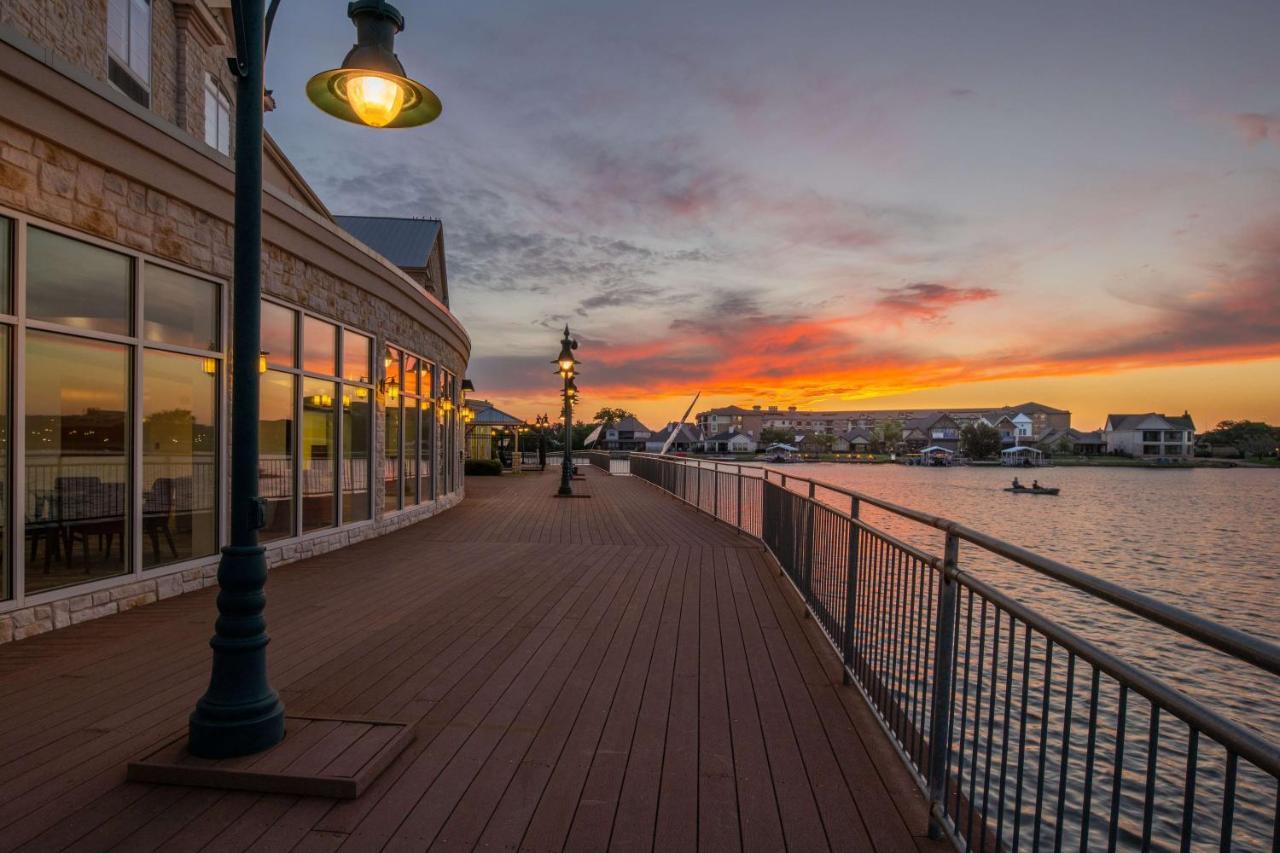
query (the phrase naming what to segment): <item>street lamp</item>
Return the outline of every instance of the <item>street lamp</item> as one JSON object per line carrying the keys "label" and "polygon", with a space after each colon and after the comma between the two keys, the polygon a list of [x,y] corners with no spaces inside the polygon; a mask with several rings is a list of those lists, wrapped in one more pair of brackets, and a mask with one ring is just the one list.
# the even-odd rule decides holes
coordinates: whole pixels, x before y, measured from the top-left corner
{"label": "street lamp", "polygon": [[[264,77],[266,48],[280,0],[235,0],[231,0],[237,55],[228,62],[236,80],[236,121],[231,434],[230,541],[222,550],[218,571],[219,591],[209,686],[190,716],[188,750],[199,758],[217,759],[253,754],[279,743],[284,735],[285,708],[267,679],[264,587],[268,569],[257,531],[265,524],[265,506],[258,493],[259,371],[265,367],[265,353],[260,352]],[[408,127],[426,123],[440,115],[440,101],[429,89],[407,77],[393,51],[394,37],[404,26],[403,16],[384,0],[354,0],[347,10],[357,30],[357,42],[339,69],[318,75],[307,86],[308,97],[321,109],[337,117],[375,127]]]}
{"label": "street lamp", "polygon": [[562,462],[561,483],[557,494],[564,497],[572,496],[571,480],[572,474],[572,417],[573,403],[578,389],[574,383],[575,368],[578,363],[573,354],[579,343],[570,336],[569,328],[566,324],[560,353],[555,361],[559,375],[564,379],[564,404],[563,408],[564,430],[564,450]]}

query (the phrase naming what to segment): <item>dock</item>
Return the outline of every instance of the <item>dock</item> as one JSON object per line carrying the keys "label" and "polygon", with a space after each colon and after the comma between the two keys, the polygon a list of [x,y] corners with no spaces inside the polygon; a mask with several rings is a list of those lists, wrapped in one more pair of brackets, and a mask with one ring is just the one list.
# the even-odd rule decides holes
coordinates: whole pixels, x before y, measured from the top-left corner
{"label": "dock", "polygon": [[271,679],[291,714],[363,717],[409,723],[415,737],[359,798],[346,800],[128,782],[125,765],[184,733],[187,715],[207,685],[215,589],[196,592],[0,648],[0,850],[603,850],[942,850],[949,845],[927,840],[928,803],[858,689],[842,684],[842,663],[762,544],[642,481],[586,468],[582,500],[554,500],[557,471],[468,479],[466,500],[455,509],[392,534],[276,569],[267,584]]}

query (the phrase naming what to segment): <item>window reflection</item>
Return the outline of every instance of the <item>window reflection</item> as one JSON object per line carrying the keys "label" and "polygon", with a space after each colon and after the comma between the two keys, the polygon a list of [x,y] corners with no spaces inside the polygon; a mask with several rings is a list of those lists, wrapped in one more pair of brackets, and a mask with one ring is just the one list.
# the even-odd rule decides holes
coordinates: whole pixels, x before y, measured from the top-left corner
{"label": "window reflection", "polygon": [[342,430],[344,444],[342,478],[342,519],[344,523],[366,520],[370,517],[369,481],[372,428],[372,396],[368,388],[356,386],[345,386],[343,399]]}
{"label": "window reflection", "polygon": [[407,398],[403,413],[404,423],[404,504],[408,506],[417,502],[418,467],[417,460],[418,443],[419,401],[415,398]]}
{"label": "window reflection", "polygon": [[53,322],[80,329],[127,335],[131,330],[131,260],[126,256],[30,226],[27,231],[27,314],[30,318]]}
{"label": "window reflection", "polygon": [[202,358],[147,349],[143,360],[142,561],[144,567],[152,567],[215,553],[217,548],[215,511],[217,487],[216,452],[217,371],[207,372]]}
{"label": "window reflection", "polygon": [[7,314],[12,313],[11,293],[12,271],[12,221],[0,216],[0,313]]}
{"label": "window reflection", "polygon": [[401,508],[401,491],[400,478],[402,417],[401,412],[402,398],[400,390],[401,353],[395,348],[387,347],[384,359],[385,393],[386,406],[385,413],[383,478],[384,482],[384,510],[390,511]]}
{"label": "window reflection", "polygon": [[[432,450],[431,437],[433,429],[434,417],[429,399],[425,398],[420,402],[421,412],[419,434],[419,461],[418,465],[419,483],[418,498],[420,502],[429,500],[433,497],[431,479],[432,464],[431,455]],[[424,372],[425,387],[429,389],[429,377]]]}
{"label": "window reflection", "polygon": [[260,334],[260,349],[265,352],[268,364],[292,369],[295,365],[294,359],[296,331],[294,311],[278,304],[264,301],[262,307]]}
{"label": "window reflection", "polygon": [[291,536],[293,532],[293,470],[294,376],[276,371],[269,371],[260,378],[259,452],[259,493],[266,503],[266,524],[259,534],[260,540],[265,541]]}
{"label": "window reflection", "polygon": [[415,395],[419,393],[418,370],[418,359],[414,356],[407,353],[404,356],[403,383],[403,388],[404,392],[411,395]]}
{"label": "window reflection", "polygon": [[370,367],[372,343],[370,338],[345,329],[343,335],[343,364],[342,377],[346,380],[355,382],[368,383],[372,381]]}
{"label": "window reflection", "polygon": [[304,319],[303,342],[303,369],[310,372],[328,375],[336,375],[335,362],[336,358],[337,326],[307,315]]}
{"label": "window reflection", "polygon": [[197,349],[216,350],[219,344],[219,292],[217,284],[170,270],[165,267],[148,264],[146,268],[144,304],[144,336],[150,340]]}
{"label": "window reflection", "polygon": [[[11,597],[8,522],[9,499],[8,495],[9,449],[8,441],[9,421],[9,342],[10,332],[8,326],[0,326],[0,601]],[[4,260],[0,251],[0,263]]]}
{"label": "window reflection", "polygon": [[332,526],[336,523],[335,504],[336,417],[335,410],[336,383],[305,377],[303,381],[302,431],[301,448],[302,458],[303,532]]}
{"label": "window reflection", "polygon": [[29,548],[26,557],[25,581],[28,594],[127,572],[129,546],[126,516],[129,476],[129,352],[126,346],[31,330],[26,337],[26,536]]}

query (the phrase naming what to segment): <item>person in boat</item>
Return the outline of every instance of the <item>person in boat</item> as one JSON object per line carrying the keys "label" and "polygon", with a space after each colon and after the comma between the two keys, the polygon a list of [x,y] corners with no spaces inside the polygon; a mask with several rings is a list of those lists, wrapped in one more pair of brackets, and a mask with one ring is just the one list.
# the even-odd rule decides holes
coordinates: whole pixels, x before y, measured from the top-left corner
{"label": "person in boat", "polygon": [[1019,481],[1016,475],[1012,482],[1012,488],[1016,489],[1023,488]]}
{"label": "person in boat", "polygon": [[1038,479],[1034,480],[1033,479],[1033,483],[1031,487],[1033,489],[1037,489],[1037,490],[1041,488],[1039,482],[1038,484]]}

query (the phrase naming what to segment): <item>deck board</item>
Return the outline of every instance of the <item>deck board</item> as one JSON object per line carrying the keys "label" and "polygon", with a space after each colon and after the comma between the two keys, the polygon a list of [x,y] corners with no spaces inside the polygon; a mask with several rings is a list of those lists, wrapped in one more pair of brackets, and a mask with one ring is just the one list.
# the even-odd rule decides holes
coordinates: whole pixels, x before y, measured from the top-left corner
{"label": "deck board", "polygon": [[[926,804],[856,689],[842,686],[837,658],[759,544],[640,481],[591,471],[573,486],[591,499],[555,500],[558,471],[468,480],[468,497],[458,508],[395,533],[273,571],[268,585],[271,677],[291,713],[400,720],[414,724],[417,737],[358,800],[346,801],[125,782],[125,765],[183,731],[187,714],[206,685],[215,590],[194,593],[0,648],[0,850],[151,850],[604,849],[634,850],[925,849]],[[261,763],[286,767],[314,740],[327,760],[360,759],[337,724],[314,724]]]}

